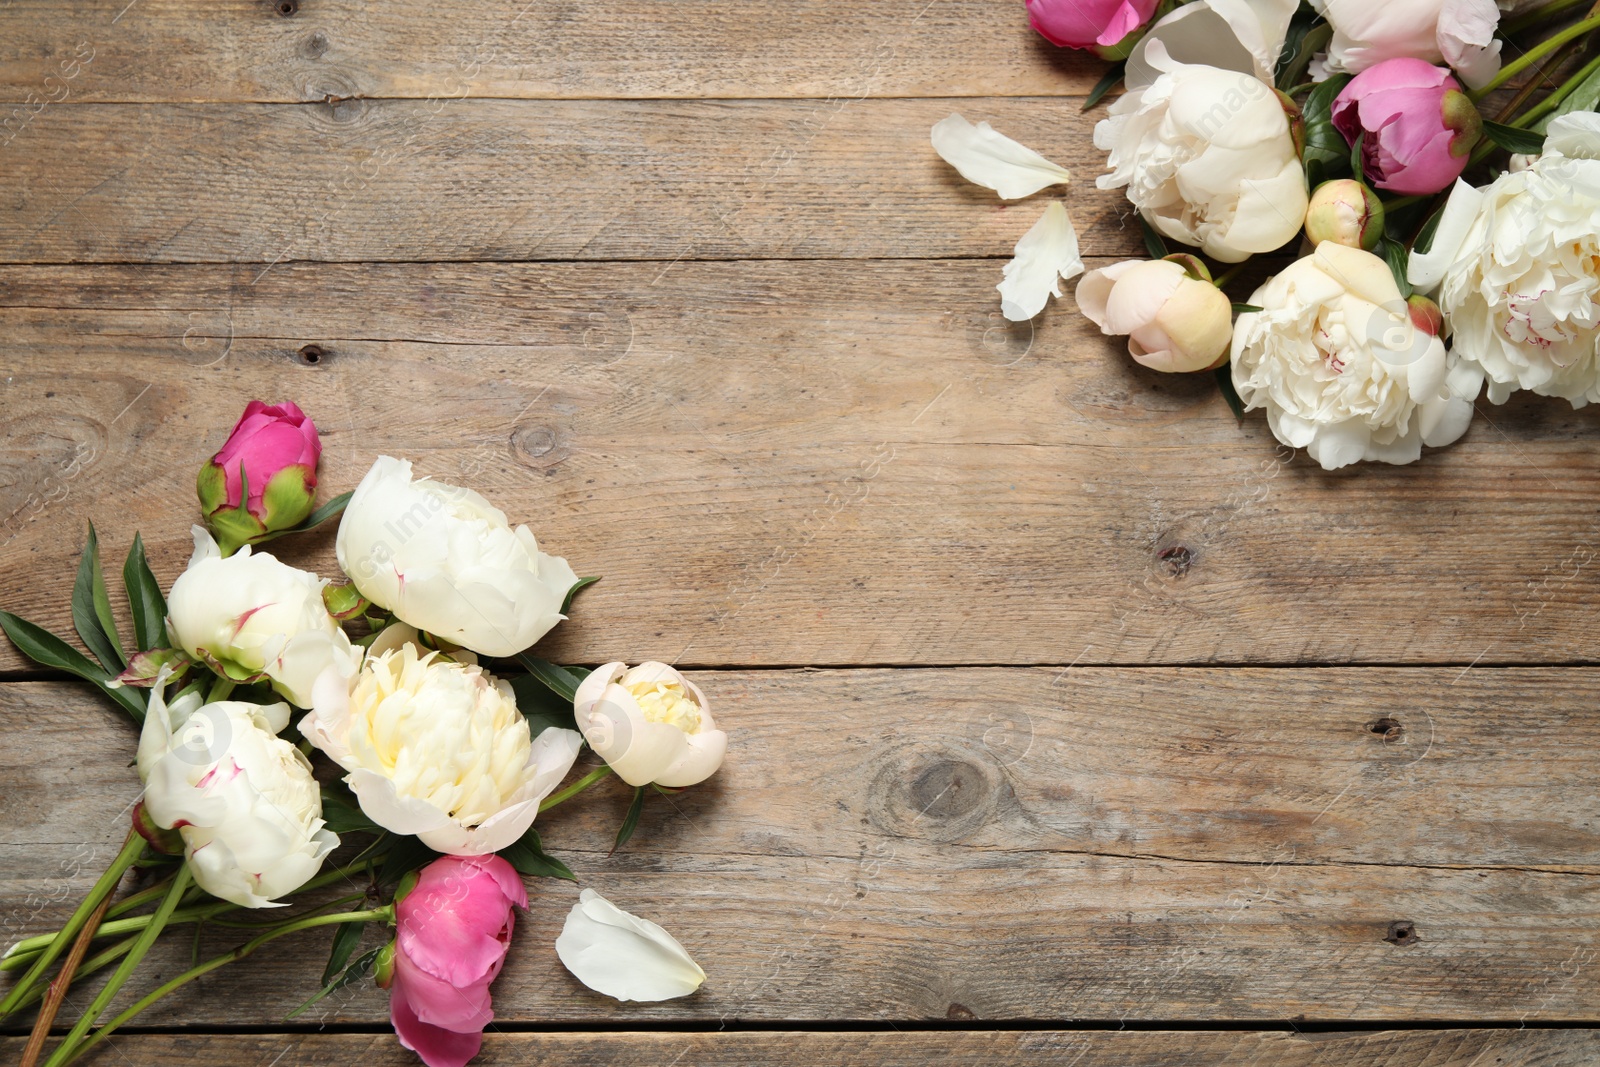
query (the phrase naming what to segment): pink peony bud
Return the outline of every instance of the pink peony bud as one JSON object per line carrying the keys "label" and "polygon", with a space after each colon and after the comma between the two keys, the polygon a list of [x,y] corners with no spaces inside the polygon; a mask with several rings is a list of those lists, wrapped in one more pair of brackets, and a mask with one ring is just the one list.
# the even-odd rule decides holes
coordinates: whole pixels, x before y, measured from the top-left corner
{"label": "pink peony bud", "polygon": [[401,1044],[417,1053],[429,1067],[462,1067],[479,1052],[483,1030],[493,1019],[489,987],[503,965],[513,931],[515,907],[527,908],[526,890],[514,867],[497,855],[480,856],[445,856],[424,867],[413,888],[395,900],[396,933],[392,973],[389,977],[391,1020]]}
{"label": "pink peony bud", "polygon": [[1461,174],[1481,133],[1481,117],[1449,70],[1412,58],[1392,58],[1358,73],[1336,97],[1330,110],[1333,124],[1351,145],[1361,135],[1364,173],[1378,188],[1405,195],[1428,195],[1445,189]]}
{"label": "pink peony bud", "polygon": [[197,481],[201,509],[224,555],[230,555],[242,545],[259,539],[267,533],[288,529],[302,522],[312,510],[321,445],[315,424],[292,401],[270,406],[254,400],[250,402],[221,450],[201,468]]}
{"label": "pink peony bud", "polygon": [[1125,59],[1162,0],[1027,0],[1030,22],[1040,34],[1058,46],[1092,50],[1107,60]]}

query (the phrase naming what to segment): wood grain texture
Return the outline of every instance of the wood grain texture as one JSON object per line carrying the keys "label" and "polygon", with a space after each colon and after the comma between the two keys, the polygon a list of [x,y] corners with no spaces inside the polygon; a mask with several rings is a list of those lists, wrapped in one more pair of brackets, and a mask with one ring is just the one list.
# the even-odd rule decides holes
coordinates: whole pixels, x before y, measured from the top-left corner
{"label": "wood grain texture", "polygon": [[[70,633],[67,602],[86,521],[99,523],[106,554],[118,558],[141,530],[165,585],[187,562],[193,473],[252,398],[297,398],[325,431],[324,493],[351,489],[380,451],[413,458],[421,472],[480,489],[584,573],[605,575],[543,648],[575,662],[653,658],[693,665],[1049,663],[1593,662],[1600,646],[1596,413],[1537,398],[1483,411],[1463,442],[1403,468],[1368,465],[1331,474],[1278,450],[1257,413],[1236,425],[1208,378],[1144,372],[1064,302],[1028,328],[1004,330],[995,306],[996,261],[971,262],[489,265],[11,268],[0,271],[0,517],[0,606]],[[275,544],[284,557],[331,576],[335,568],[331,531]],[[26,666],[6,645],[0,670]]]}
{"label": "wood grain texture", "polygon": [[[909,0],[863,4],[848,0],[825,0],[773,5],[724,0],[627,0],[602,5],[553,0],[492,0],[467,6],[403,0],[377,5],[298,0],[290,16],[273,0],[232,0],[196,8],[179,0],[89,0],[66,7],[43,0],[10,0],[0,11],[0,99],[26,102],[28,92],[91,101],[305,101],[336,97],[442,97],[456,95],[526,98],[601,97],[802,97],[1044,95],[1085,92],[1108,65],[1094,57],[1053,47],[1032,32],[1021,4],[1003,0]],[[92,60],[78,68],[61,65],[85,41],[92,47]]]}
{"label": "wood grain texture", "polygon": [[1093,187],[1105,161],[1075,100],[982,98],[973,100],[661,101],[352,100],[333,105],[86,105],[45,109],[0,152],[9,178],[0,209],[0,256],[6,262],[215,262],[630,259],[893,258],[1006,255],[1044,210],[1043,196],[1011,205],[963,179],[930,148],[929,128],[957,107],[974,121],[984,119],[1075,172],[1068,195],[1085,254],[1129,254],[1141,246],[1122,193]]}
{"label": "wood grain texture", "polygon": [[[628,798],[621,788],[542,817],[544,844],[610,899],[671,928],[712,976],[697,996],[663,1005],[620,1005],[585,991],[559,967],[551,947],[578,887],[541,880],[496,994],[497,1014],[506,1022],[757,1019],[1245,1019],[1592,1020],[1600,995],[1600,797],[1592,669],[1460,670],[1048,669],[706,672],[697,676],[732,735],[728,765],[707,785],[647,805],[635,842],[606,856]],[[0,812],[0,905],[8,937],[24,937],[58,924],[119,842],[136,782],[119,757],[133,748],[133,731],[80,685],[16,682],[0,689],[0,727],[29,733],[28,749],[0,752],[8,788]],[[325,938],[287,940],[173,997],[148,1015],[147,1025],[272,1025],[303,999]],[[306,1023],[370,1023],[385,1018],[382,993],[359,989],[313,1011]],[[189,939],[177,936],[156,955],[151,975],[188,965]],[[201,942],[207,956],[232,944],[228,931],[212,930]]]}
{"label": "wood grain texture", "polygon": [[[583,1067],[751,1067],[755,1065],[804,1064],[814,1067],[923,1067],[932,1062],[963,1067],[1436,1067],[1483,1067],[1487,1064],[1513,1064],[1517,1067],[1590,1067],[1600,1056],[1600,1037],[1588,1030],[1449,1030],[1430,1032],[1321,1033],[1317,1034],[1146,1032],[1112,1033],[1042,1030],[1009,1032],[957,1031],[926,1033],[600,1033],[568,1034],[488,1033],[483,1052],[473,1062],[478,1065],[553,1063]],[[373,1067],[412,1067],[417,1060],[389,1034],[290,1034],[258,1035],[181,1035],[130,1034],[116,1038],[113,1048],[85,1063],[140,1067],[161,1065],[272,1064],[284,1067],[361,1064]],[[21,1040],[0,1038],[0,1054],[19,1051]]]}

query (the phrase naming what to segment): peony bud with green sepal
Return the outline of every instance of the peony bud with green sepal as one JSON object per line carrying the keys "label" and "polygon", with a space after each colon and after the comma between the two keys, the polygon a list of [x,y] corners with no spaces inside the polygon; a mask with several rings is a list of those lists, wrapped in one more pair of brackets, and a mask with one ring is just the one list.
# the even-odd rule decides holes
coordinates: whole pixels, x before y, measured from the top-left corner
{"label": "peony bud with green sepal", "polygon": [[316,471],[322,449],[314,422],[292,402],[270,405],[251,400],[222,449],[202,467],[197,478],[197,491],[203,515],[225,557],[243,546],[299,525],[311,514],[317,482]]}

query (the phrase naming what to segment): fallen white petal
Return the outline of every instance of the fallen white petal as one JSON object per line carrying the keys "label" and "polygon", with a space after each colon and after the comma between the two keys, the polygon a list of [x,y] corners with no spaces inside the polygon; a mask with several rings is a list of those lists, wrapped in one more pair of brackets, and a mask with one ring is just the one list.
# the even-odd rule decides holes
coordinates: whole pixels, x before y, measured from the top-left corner
{"label": "fallen white petal", "polygon": [[1003,268],[1003,280],[997,287],[1002,296],[1002,314],[1010,321],[1025,321],[1043,310],[1050,296],[1061,297],[1060,280],[1069,279],[1083,272],[1084,267],[1079,255],[1078,238],[1063,204],[1056,200],[1048,205],[1040,219],[1016,244],[1014,259]]}
{"label": "fallen white petal", "polygon": [[974,126],[958,113],[953,113],[932,127],[931,142],[938,154],[968,180],[995,191],[1004,199],[1020,199],[1054,184],[1064,184],[1070,181],[1069,172],[1046,159],[1034,151],[995,131],[987,121]]}
{"label": "fallen white petal", "polygon": [[620,1001],[656,1002],[689,995],[699,988],[706,976],[679,942],[659,926],[622,910],[592,889],[585,889],[569,914],[555,945],[558,956],[570,972],[589,988]]}

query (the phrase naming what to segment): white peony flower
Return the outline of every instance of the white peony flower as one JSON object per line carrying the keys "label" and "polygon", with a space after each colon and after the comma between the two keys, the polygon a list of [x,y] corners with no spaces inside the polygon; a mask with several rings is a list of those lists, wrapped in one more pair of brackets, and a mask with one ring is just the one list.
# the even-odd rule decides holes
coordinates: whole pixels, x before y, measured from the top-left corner
{"label": "white peony flower", "polygon": [[321,593],[328,581],[283,563],[267,552],[253,553],[248,544],[226,559],[204,527],[194,526],[195,551],[185,572],[175,582],[168,597],[168,627],[171,638],[191,656],[204,660],[236,681],[265,676],[276,691],[298,707],[309,708],[316,679],[329,667],[345,678],[352,675],[361,656],[326,609]]}
{"label": "white peony flower", "polygon": [[658,1002],[694,993],[705,980],[705,973],[677,940],[659,926],[622,910],[592,889],[585,889],[569,914],[555,945],[558,956],[569,971],[589,988],[620,1001]]}
{"label": "white peony flower", "polygon": [[1081,311],[1107,335],[1127,335],[1130,355],[1140,364],[1162,372],[1186,372],[1217,368],[1227,357],[1232,329],[1232,302],[1210,281],[1189,273],[1176,261],[1166,259],[1121,261],[1085,274],[1074,295]]}
{"label": "white peony flower", "polygon": [[1335,28],[1327,53],[1312,68],[1318,80],[1339,72],[1357,73],[1391,58],[1408,57],[1452,67],[1468,86],[1476,89],[1491,80],[1500,68],[1500,42],[1494,38],[1502,11],[1493,0],[1310,0],[1311,4]]}
{"label": "white peony flower", "polygon": [[653,783],[668,787],[683,787],[699,783],[716,771],[725,757],[727,735],[716,727],[703,692],[673,668],[661,662],[646,662],[630,669],[615,661],[598,667],[580,683],[574,698],[575,717],[585,739],[624,781],[635,787]]}
{"label": "white peony flower", "polygon": [[1064,206],[1059,201],[1048,204],[1040,219],[1015,245],[1013,258],[1003,269],[1003,279],[996,287],[1002,295],[1002,313],[1008,320],[1023,321],[1041,313],[1050,296],[1061,297],[1060,280],[1072,278],[1083,271],[1077,235]]}
{"label": "white peony flower", "polygon": [[1313,459],[1329,470],[1363,460],[1406,463],[1419,459],[1421,446],[1442,446],[1459,439],[1470,421],[1476,386],[1469,375],[1450,374],[1443,341],[1416,325],[1385,261],[1370,253],[1324,241],[1314,251],[1262,285],[1248,301],[1264,311],[1241,314],[1235,324],[1231,355],[1233,384],[1248,409],[1264,408],[1274,437],[1292,448],[1306,448]]}
{"label": "white peony flower", "polygon": [[330,674],[318,683],[314,710],[299,722],[304,737],[347,771],[346,780],[369,819],[397,834],[415,835],[433,850],[456,855],[482,855],[498,851],[517,841],[535,821],[540,803],[564,778],[581,749],[582,737],[574,730],[552,728],[531,739],[528,723],[518,709],[510,685],[475,666],[420,651],[407,642],[367,660],[349,686]]}
{"label": "white peony flower", "polygon": [[1453,355],[1488,379],[1488,399],[1502,404],[1516,388],[1565,398],[1577,408],[1600,399],[1600,183],[1600,115],[1574,111],[1551,122],[1542,155],[1519,171],[1507,172],[1480,191],[1458,181],[1450,196],[1428,252],[1412,254],[1408,276],[1419,290],[1439,289],[1436,298],[1450,327]]}
{"label": "white peony flower", "polygon": [[1109,117],[1095,126],[1094,145],[1108,152],[1111,172],[1096,181],[1101,189],[1127,187],[1127,197],[1156,230],[1224,262],[1240,262],[1252,254],[1274,250],[1296,236],[1304,220],[1308,199],[1302,168],[1282,103],[1272,88],[1252,75],[1205,65],[1176,63],[1157,40],[1145,51],[1145,60],[1161,74],[1146,88],[1130,90],[1109,107]]}
{"label": "white peony flower", "polygon": [[381,455],[354,492],[341,520],[336,545],[339,563],[364,597],[413,626],[484,655],[506,657],[527,649],[565,617],[561,612],[566,595],[579,579],[564,559],[542,553],[527,526],[510,527],[505,514],[476,492],[423,478],[413,480],[411,463]]}
{"label": "white peony flower", "polygon": [[953,113],[932,127],[931,142],[937,153],[967,180],[995,191],[1004,199],[1021,199],[1051,185],[1068,183],[1071,179],[1068,171],[1052,163],[1036,152],[997,132],[985,121],[975,126],[958,113]]}
{"label": "white peony flower", "polygon": [[159,827],[177,830],[183,840],[186,859],[196,884],[216,897],[250,908],[271,907],[275,899],[293,892],[317,873],[325,857],[339,844],[338,836],[324,828],[319,790],[308,759],[293,745],[275,735],[289,722],[288,704],[265,706],[227,700],[204,705],[196,692],[166,703],[163,692],[168,676],[164,670],[152,692],[138,747],[136,763],[144,787],[143,804],[146,815]]}

